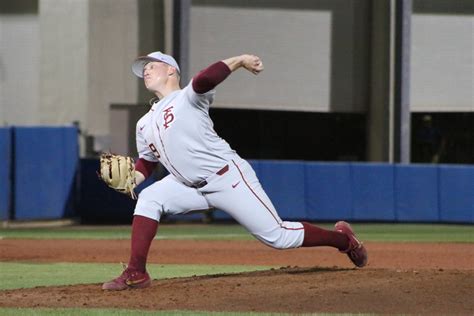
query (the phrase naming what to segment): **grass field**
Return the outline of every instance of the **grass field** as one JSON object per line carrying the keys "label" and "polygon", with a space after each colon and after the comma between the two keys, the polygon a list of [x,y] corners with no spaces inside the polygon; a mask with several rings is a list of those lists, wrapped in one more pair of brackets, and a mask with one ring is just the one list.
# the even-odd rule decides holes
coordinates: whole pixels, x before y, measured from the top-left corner
{"label": "grass field", "polygon": [[[117,264],[73,263],[53,263],[43,264],[32,262],[0,262],[0,290],[56,285],[99,283],[106,279],[115,277],[122,268]],[[366,241],[389,242],[439,242],[474,243],[474,225],[439,225],[417,224],[353,224],[361,238]],[[60,228],[10,229],[0,228],[0,239],[128,239],[130,235],[130,228],[123,226],[109,227],[87,226],[73,226]],[[159,229],[157,239],[232,240],[245,240],[254,239],[242,227],[235,225],[180,225],[162,224]],[[227,315],[244,315],[240,313],[219,313],[174,311],[160,312],[152,312],[110,309],[30,309],[0,308],[0,315]],[[152,274],[157,275],[162,278],[225,273],[233,273],[269,269],[269,266],[189,265],[166,265],[150,264],[148,268]],[[256,313],[251,315],[272,315],[263,313]],[[331,225],[322,224],[321,226],[329,228]],[[75,273],[71,274],[72,269]]]}
{"label": "grass field", "polygon": [[[392,224],[352,224],[361,239],[369,241],[387,242],[391,241],[398,242],[474,242],[474,226],[468,225]],[[130,226],[72,226],[70,227],[44,228],[22,228],[10,229],[0,228],[0,239],[8,239],[13,238],[24,239],[130,239]],[[213,240],[250,240],[254,239],[244,228],[238,225],[179,225],[165,224],[160,225],[156,239],[178,239]],[[316,224],[322,227],[332,229],[332,224]]]}
{"label": "grass field", "polygon": [[[99,283],[115,277],[123,270],[120,264],[94,263],[42,263],[8,262],[0,262],[0,290],[20,288],[27,288],[39,286],[53,286],[73,284]],[[210,274],[235,273],[250,271],[265,270],[271,268],[270,266],[251,266],[217,265],[172,265],[148,264],[147,268],[150,273],[158,279]],[[70,271],[74,271],[73,275]]]}

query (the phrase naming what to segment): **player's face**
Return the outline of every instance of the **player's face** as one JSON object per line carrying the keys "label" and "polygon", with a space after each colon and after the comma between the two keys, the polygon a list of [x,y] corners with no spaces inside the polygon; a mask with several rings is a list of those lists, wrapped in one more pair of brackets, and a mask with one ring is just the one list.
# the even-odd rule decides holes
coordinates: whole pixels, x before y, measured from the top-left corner
{"label": "player's face", "polygon": [[169,65],[165,63],[161,62],[150,62],[145,65],[143,73],[143,77],[145,85],[148,90],[156,91],[160,86],[165,83],[168,76],[168,71]]}

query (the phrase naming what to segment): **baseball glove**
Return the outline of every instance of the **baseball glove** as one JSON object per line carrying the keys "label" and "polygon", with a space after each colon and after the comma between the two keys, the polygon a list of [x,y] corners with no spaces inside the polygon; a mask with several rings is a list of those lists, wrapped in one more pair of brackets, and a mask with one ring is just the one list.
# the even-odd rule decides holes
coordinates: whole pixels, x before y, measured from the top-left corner
{"label": "baseball glove", "polygon": [[127,195],[133,199],[137,199],[134,190],[136,186],[134,161],[132,157],[127,157],[110,153],[102,153],[100,157],[100,170],[98,173],[99,178],[107,184],[111,188],[119,192]]}

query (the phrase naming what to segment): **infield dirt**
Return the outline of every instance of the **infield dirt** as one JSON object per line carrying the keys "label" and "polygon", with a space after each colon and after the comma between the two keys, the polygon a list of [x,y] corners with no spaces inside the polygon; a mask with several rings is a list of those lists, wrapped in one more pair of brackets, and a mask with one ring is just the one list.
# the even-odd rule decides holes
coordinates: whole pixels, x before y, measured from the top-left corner
{"label": "infield dirt", "polygon": [[[150,289],[116,292],[103,292],[98,284],[32,288],[0,291],[0,307],[85,307],[118,308],[156,310],[184,310],[207,311],[314,313],[318,312],[404,314],[474,315],[474,244],[421,243],[366,243],[369,254],[369,265],[361,270],[353,268],[347,257],[330,248],[306,248],[281,251],[269,248],[256,241],[227,241],[155,240],[150,251],[149,262],[165,264],[199,264],[266,265],[282,267],[266,271],[154,280]],[[0,240],[0,261],[56,262],[128,262],[129,240],[7,240]]]}

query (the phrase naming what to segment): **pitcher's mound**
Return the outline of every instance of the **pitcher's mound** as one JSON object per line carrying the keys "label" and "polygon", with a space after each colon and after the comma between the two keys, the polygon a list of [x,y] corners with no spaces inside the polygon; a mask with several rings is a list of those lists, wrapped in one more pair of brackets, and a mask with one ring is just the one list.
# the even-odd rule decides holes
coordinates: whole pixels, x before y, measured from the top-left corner
{"label": "pitcher's mound", "polygon": [[226,274],[158,280],[153,280],[151,288],[116,292],[103,291],[100,284],[34,288],[2,291],[0,297],[0,307],[84,307],[159,310],[178,310],[211,311],[312,313],[316,312],[345,313],[436,314],[463,314],[470,315],[474,313],[474,304],[472,300],[474,289],[474,279],[473,272],[468,270],[401,270],[377,269],[310,268],[288,267],[264,271],[233,274]]}

